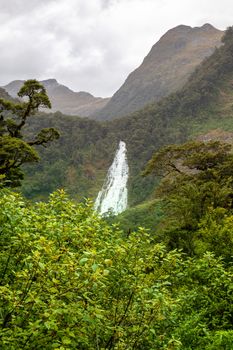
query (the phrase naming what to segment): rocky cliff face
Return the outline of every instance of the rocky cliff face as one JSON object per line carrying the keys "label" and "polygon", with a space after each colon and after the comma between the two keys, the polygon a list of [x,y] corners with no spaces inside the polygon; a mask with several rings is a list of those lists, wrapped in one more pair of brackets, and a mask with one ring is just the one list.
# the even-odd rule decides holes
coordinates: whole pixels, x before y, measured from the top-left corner
{"label": "rocky cliff face", "polygon": [[221,39],[223,32],[214,28],[211,24],[206,24],[201,27],[193,27],[181,25],[170,30],[155,44],[140,66],[130,74],[122,86],[113,96],[104,108],[92,116],[98,119],[106,120],[116,118],[137,110],[141,108],[148,103],[156,101],[182,87],[197,65],[206,57],[210,56],[216,48],[221,45]]}
{"label": "rocky cliff face", "polygon": [[[108,98],[102,98],[96,97],[86,92],[75,92],[65,86],[60,84],[54,79],[49,79],[47,80],[43,80],[42,83],[45,87],[52,104],[52,112],[59,111],[65,114],[72,115],[77,115],[83,117],[87,117],[91,114],[95,113],[100,109],[104,107],[109,100]],[[16,97],[18,92],[24,81],[22,80],[16,80],[3,87],[12,97]]]}

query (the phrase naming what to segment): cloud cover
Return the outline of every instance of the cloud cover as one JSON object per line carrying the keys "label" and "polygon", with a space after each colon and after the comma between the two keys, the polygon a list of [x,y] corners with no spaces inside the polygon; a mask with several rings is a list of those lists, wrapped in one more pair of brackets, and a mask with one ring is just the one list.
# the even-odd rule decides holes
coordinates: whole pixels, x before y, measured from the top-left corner
{"label": "cloud cover", "polygon": [[180,24],[195,26],[200,26],[208,22],[220,29],[224,29],[233,24],[232,16],[233,4],[232,0],[107,0],[0,0],[0,45],[1,49],[0,60],[1,73],[0,80],[0,85],[6,84],[12,80],[34,78],[41,79],[54,78],[76,91],[82,90],[90,92],[97,96],[110,96],[120,87],[129,73],[139,65],[152,46],[167,30]]}

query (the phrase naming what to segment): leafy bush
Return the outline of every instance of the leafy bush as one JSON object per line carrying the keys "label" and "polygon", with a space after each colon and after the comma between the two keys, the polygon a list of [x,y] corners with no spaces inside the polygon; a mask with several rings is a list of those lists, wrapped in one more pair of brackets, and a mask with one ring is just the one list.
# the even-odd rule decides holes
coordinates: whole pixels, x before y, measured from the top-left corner
{"label": "leafy bush", "polygon": [[142,227],[126,239],[118,229],[107,224],[92,211],[92,204],[88,201],[77,205],[70,201],[62,190],[51,195],[48,203],[27,204],[20,195],[4,191],[0,198],[0,212],[1,242],[0,265],[1,280],[0,289],[0,346],[2,350],[29,349],[130,349],[207,349],[224,348],[228,349],[232,335],[232,272],[210,253],[198,259],[191,259],[176,250],[167,252],[163,245],[154,243],[152,239]]}

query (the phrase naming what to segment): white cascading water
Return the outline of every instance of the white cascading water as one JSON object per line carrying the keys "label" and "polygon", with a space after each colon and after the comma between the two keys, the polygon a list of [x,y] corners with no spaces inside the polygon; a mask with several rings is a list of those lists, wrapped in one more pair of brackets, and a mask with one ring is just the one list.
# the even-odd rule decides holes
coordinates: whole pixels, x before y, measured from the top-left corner
{"label": "white cascading water", "polygon": [[118,214],[124,211],[127,207],[127,196],[128,198],[127,184],[129,173],[129,169],[127,161],[126,150],[126,145],[124,141],[119,141],[119,146],[116,152],[114,160],[108,171],[107,176],[104,182],[103,186],[96,199],[94,207],[96,211],[97,211],[102,215],[110,211],[110,212],[114,214]]}

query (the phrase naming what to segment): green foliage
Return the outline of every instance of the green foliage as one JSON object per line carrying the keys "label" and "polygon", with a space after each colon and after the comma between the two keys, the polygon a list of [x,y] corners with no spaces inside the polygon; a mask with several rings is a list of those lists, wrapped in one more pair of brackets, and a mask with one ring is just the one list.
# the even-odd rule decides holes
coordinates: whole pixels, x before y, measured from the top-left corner
{"label": "green foliage", "polygon": [[[222,212],[231,213],[232,209],[233,187],[232,177],[233,165],[233,156],[230,152],[231,148],[230,144],[223,144],[211,141],[206,143],[200,142],[191,142],[178,146],[169,146],[164,148],[155,154],[149,162],[145,171],[146,174],[153,172],[158,175],[163,175],[164,177],[157,191],[157,195],[163,198],[165,203],[165,218],[162,222],[164,233],[160,233],[161,237],[165,240],[171,249],[178,248],[183,248],[188,254],[192,254],[202,251],[211,250],[219,255],[223,254],[225,258],[229,259],[229,254],[230,248],[226,250],[221,242],[224,233],[213,234],[214,231],[211,225],[206,225],[207,222],[216,222],[215,214]],[[232,246],[232,236],[226,235],[228,247]],[[202,230],[197,231],[201,224]],[[200,246],[198,249],[195,248],[196,244]],[[198,238],[202,237],[198,243]],[[204,236],[202,234],[206,232]]]}
{"label": "green foliage", "polygon": [[231,150],[231,145],[227,144],[222,144],[217,141],[212,141],[207,143],[201,142],[197,142],[192,141],[185,144],[179,145],[170,145],[161,149],[153,155],[152,159],[148,163],[143,175],[147,175],[152,172],[157,174],[159,176],[166,176],[172,173],[173,177],[176,173],[181,174],[188,173],[188,169],[182,167],[187,167],[190,169],[195,169],[199,171],[209,171],[217,166],[222,163],[232,159],[232,158],[229,154],[230,148]]}
{"label": "green foliage", "polygon": [[18,93],[18,96],[22,98],[27,97],[29,101],[29,103],[26,107],[31,109],[30,114],[33,112],[37,111],[39,107],[46,108],[51,108],[51,104],[46,92],[46,90],[43,85],[36,80],[32,79],[33,80],[27,80],[20,89]]}
{"label": "green foliage", "polygon": [[[216,259],[211,253],[206,253],[201,259],[189,259],[186,268],[177,275],[175,271],[176,278],[178,278],[180,286],[179,302],[172,316],[173,320],[177,325],[174,329],[173,338],[181,340],[181,344],[180,349],[217,349],[217,344],[222,349],[230,349],[230,344],[232,337],[232,301],[231,272],[226,270],[220,259]],[[188,284],[192,281],[193,285]],[[190,290],[186,289],[189,285]]]}
{"label": "green foliage", "polygon": [[25,170],[27,174],[22,188],[25,195],[30,198],[44,198],[57,188],[65,188],[74,198],[87,196],[94,198],[102,186],[108,168],[112,162],[118,142],[111,144],[103,142],[106,131],[104,127],[95,121],[69,116],[65,116],[58,112],[54,114],[40,114],[35,118],[32,119],[26,130],[27,137],[30,138],[41,129],[55,127],[61,131],[60,139],[55,143],[51,145],[49,149],[41,147],[39,151],[41,160],[36,167],[27,166]]}
{"label": "green foliage", "polygon": [[[131,209],[120,217],[122,230],[98,217],[89,201],[77,204],[69,200],[63,190],[52,194],[48,203],[29,204],[20,196],[5,190],[0,195],[0,346],[2,350],[28,349],[98,349],[152,350],[191,349],[206,350],[231,349],[233,338],[232,322],[233,316],[232,261],[232,209],[233,187],[232,178],[233,158],[228,145],[217,143],[190,143],[185,145],[165,147],[152,158],[146,173],[156,172],[155,180],[152,175],[145,191],[140,194],[140,201],[148,196],[158,177],[165,176],[157,193],[163,200],[163,206],[158,208],[166,216],[156,228],[156,235],[149,234],[147,230],[140,227],[136,232],[131,232],[138,223],[152,229],[160,219],[155,215],[155,206],[149,215],[149,204]],[[225,97],[226,87],[231,90],[232,68],[232,32],[228,30],[225,44],[199,67],[181,91],[128,117],[108,123],[99,123],[74,117],[65,117],[58,113],[51,115],[40,114],[37,118],[31,119],[27,126],[27,146],[42,144],[55,138],[49,128],[56,123],[63,131],[62,138],[50,154],[46,149],[41,152],[44,162],[38,165],[36,176],[31,172],[27,189],[28,193],[45,196],[52,189],[63,184],[76,193],[98,192],[119,140],[126,141],[131,172],[130,189],[130,203],[137,203],[140,190],[147,179],[139,176],[144,163],[151,158],[153,151],[167,144],[182,142],[193,133],[192,126],[219,118],[218,113],[211,119],[212,111],[219,111],[216,106],[220,99]],[[28,102],[17,103],[0,100],[2,115],[0,122],[0,136],[6,140],[0,152],[3,167],[16,149],[15,157],[20,167],[11,167],[10,181],[18,181],[22,176],[20,166],[28,160],[37,160],[37,153],[31,153],[21,138],[21,130],[25,123],[24,116],[34,114],[39,106],[50,106],[42,88],[32,80],[19,94],[28,97]],[[230,120],[232,106],[229,102],[228,111]],[[187,254],[181,252],[181,247]]]}
{"label": "green foliage", "polygon": [[223,256],[224,260],[230,263],[232,261],[233,241],[233,217],[231,213],[225,209],[221,208],[212,209],[210,208],[206,215],[202,219],[199,224],[199,228],[195,236],[195,249],[196,253],[200,255],[204,252],[208,250],[214,252],[216,256]]}
{"label": "green foliage", "polygon": [[163,217],[163,213],[160,202],[152,200],[128,209],[122,213],[118,215],[111,218],[107,218],[107,221],[111,223],[117,223],[120,229],[124,231],[125,235],[129,235],[131,232],[135,231],[140,230],[140,226],[146,228],[151,234],[155,234],[158,230],[158,226],[161,221]]}
{"label": "green foliage", "polygon": [[128,349],[157,349],[216,349],[217,345],[228,348],[232,336],[232,270],[211,254],[206,254],[200,259],[186,259],[182,253],[177,251],[167,252],[163,245],[154,243],[152,237],[143,229],[124,238],[121,231],[108,225],[92,211],[92,203],[75,204],[69,200],[63,191],[52,194],[48,203],[27,204],[19,195],[3,191],[0,200],[1,248],[0,261],[0,346],[2,350],[27,349]]}
{"label": "green foliage", "polygon": [[[118,231],[113,231],[91,212],[91,203],[76,205],[68,201],[64,193],[60,192],[51,196],[49,204],[41,203],[32,208],[24,206],[22,200],[12,195],[5,196],[1,199],[4,206],[1,217],[2,225],[2,243],[4,247],[1,257],[1,269],[2,277],[1,298],[2,332],[1,349],[39,348],[48,349],[76,348],[89,349],[101,348],[112,349],[118,344],[119,348],[130,348],[138,342],[142,343],[143,334],[150,334],[149,327],[159,310],[166,307],[163,300],[167,296],[161,297],[146,289],[152,284],[151,276],[144,273],[144,260],[148,265],[152,264],[152,257],[142,257],[141,244],[145,247],[144,253],[149,249],[150,238],[142,231],[138,237],[132,236],[129,242],[124,242]],[[163,247],[154,247],[152,256],[162,254]],[[148,324],[143,323],[147,318]]]}
{"label": "green foliage", "polygon": [[23,174],[20,169],[20,166],[25,163],[38,161],[39,158],[35,150],[31,147],[25,142],[20,139],[4,135],[4,136],[0,137],[0,173],[2,176],[2,181],[5,183],[3,184],[14,187],[20,185],[20,181],[23,177]]}
{"label": "green foliage", "polygon": [[26,141],[22,140],[22,130],[28,118],[35,114],[38,110],[39,107],[51,108],[51,105],[45,89],[40,83],[35,80],[27,80],[19,91],[18,96],[28,100],[22,102],[8,101],[0,98],[0,109],[1,113],[0,118],[0,142],[1,146],[0,155],[0,181],[5,186],[15,187],[19,186],[23,177],[23,173],[20,167],[25,163],[38,161],[39,157],[36,151],[31,147],[35,145],[44,145],[51,141],[58,139],[59,135],[58,131],[53,128],[47,128],[41,130],[33,141]]}

